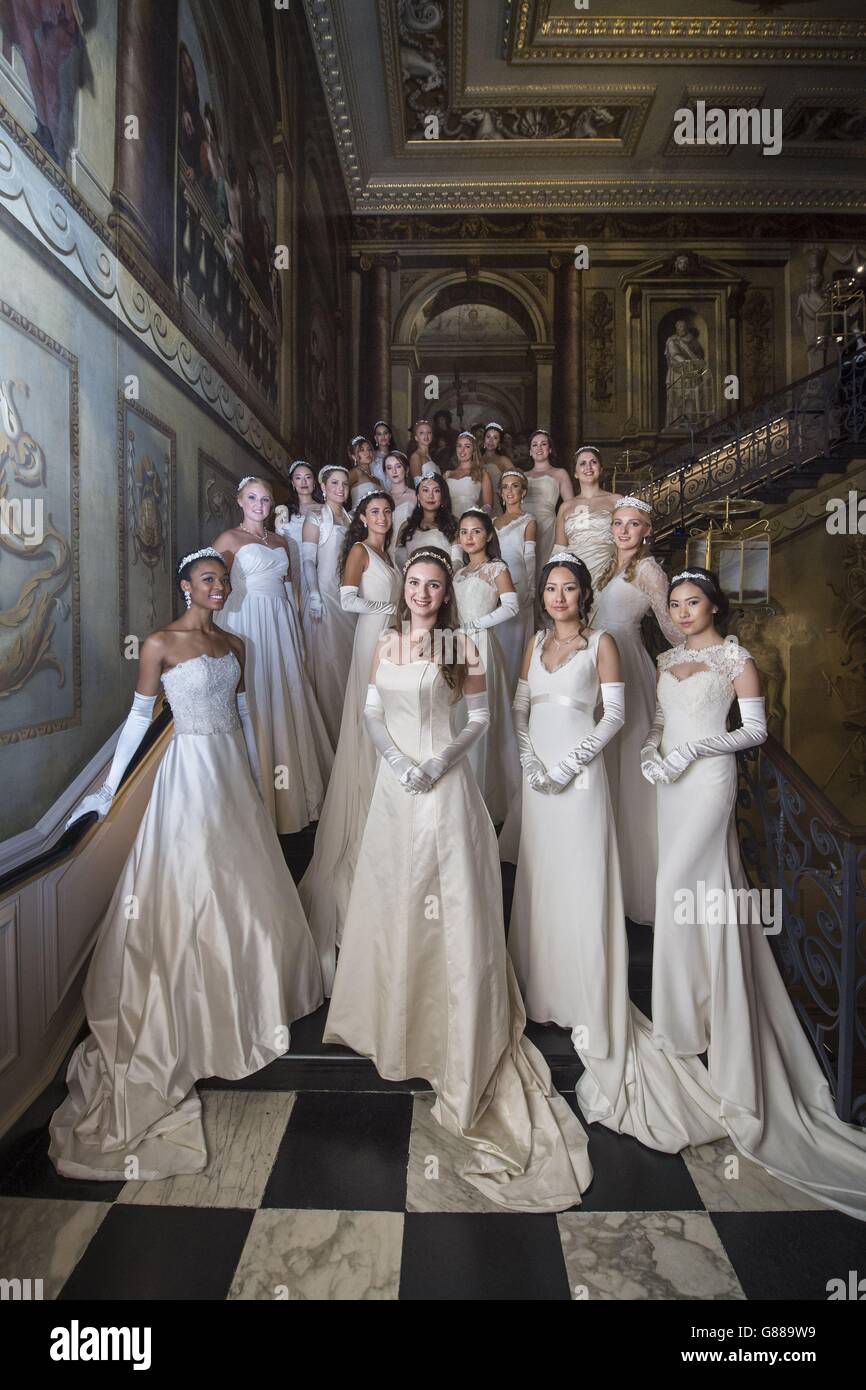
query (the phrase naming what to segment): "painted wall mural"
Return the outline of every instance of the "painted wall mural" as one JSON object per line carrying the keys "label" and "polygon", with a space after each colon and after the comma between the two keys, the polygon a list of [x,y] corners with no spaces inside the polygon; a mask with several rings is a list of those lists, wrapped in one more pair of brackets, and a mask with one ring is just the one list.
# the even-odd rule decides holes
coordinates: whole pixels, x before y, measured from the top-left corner
{"label": "painted wall mural", "polygon": [[176,606],[175,574],[176,558],[176,432],[139,404],[130,402],[120,392],[118,403],[118,494],[119,510],[118,555],[120,634],[122,648],[130,634],[142,639],[152,630],[173,619]]}
{"label": "painted wall mural", "polygon": [[35,109],[35,138],[60,167],[65,169],[70,151],[75,145],[75,107],[78,90],[88,75],[85,29],[95,20],[96,0],[0,0],[0,27],[3,56],[12,63],[14,47],[20,51]]}
{"label": "painted wall mural", "polygon": [[0,300],[0,745],[64,729],[80,721],[79,614],[77,573],[79,432],[78,359]]}
{"label": "painted wall mural", "polygon": [[211,539],[223,531],[237,524],[238,514],[236,495],[241,473],[235,475],[200,447],[198,453],[198,510],[201,544],[209,543]]}

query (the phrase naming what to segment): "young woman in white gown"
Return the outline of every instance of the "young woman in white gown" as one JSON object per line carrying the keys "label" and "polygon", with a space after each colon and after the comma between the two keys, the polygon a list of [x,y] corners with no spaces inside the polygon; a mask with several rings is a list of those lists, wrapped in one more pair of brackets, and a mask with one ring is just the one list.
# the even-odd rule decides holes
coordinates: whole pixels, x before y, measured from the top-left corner
{"label": "young woman in white gown", "polygon": [[225,563],[210,547],[182,559],[177,575],[189,609],[183,617],[150,635],[142,645],[136,691],[105,785],[79,805],[71,820],[93,811],[104,817],[149,724],[161,681],[173,711],[174,734],[157,770],[149,802],[100,928],[83,991],[90,1034],[73,1052],[67,1071],[69,1094],[50,1120],[50,1156],[59,1173],[72,1178],[154,1180],[203,1170],[208,1160],[196,1081],[213,1076],[239,1081],[288,1050],[288,1024],[318,1008],[323,992],[317,954],[271,821],[260,799],[256,748],[244,695],[244,643],[213,624],[230,588]]}
{"label": "young woman in white gown", "polygon": [[[532,468],[527,474],[528,491],[524,504],[526,510],[535,518],[537,526],[536,554],[539,567],[546,563],[553,551],[557,519],[557,508],[571,500],[574,494],[572,482],[567,470],[554,464],[552,441],[548,431],[538,427],[531,435],[529,445]],[[543,620],[543,616],[536,603],[536,625],[540,625]]]}
{"label": "young woman in white gown", "polygon": [[[324,1041],[344,1043],[372,1060],[386,1079],[427,1078],[436,1094],[433,1116],[448,1132],[466,1141],[467,1159],[462,1175],[490,1199],[513,1211],[560,1211],[576,1204],[592,1177],[584,1134],[566,1103],[554,1091],[545,1060],[523,1035],[525,1016],[506,954],[495,833],[465,756],[488,723],[485,682],[468,641],[465,665],[455,627],[451,568],[445,551],[418,550],[407,563],[398,621],[409,625],[408,637],[396,631],[381,637],[372,664],[364,719],[381,758],[351,894]],[[471,711],[468,725],[455,739],[449,721],[454,701],[462,692]]]}
{"label": "young woman in white gown", "polygon": [[417,504],[417,496],[412,482],[407,456],[400,451],[391,449],[384,459],[384,471],[386,476],[387,488],[393,503],[392,537],[390,551],[393,560],[395,555],[398,538],[404,524],[413,513]]}
{"label": "young woman in white gown", "polygon": [[616,501],[613,513],[614,557],[594,587],[593,624],[609,632],[616,639],[627,696],[625,724],[618,737],[605,747],[604,755],[619,845],[625,913],[634,922],[651,926],[654,916],[657,845],[655,789],[640,774],[640,755],[655,715],[655,668],[642,640],[641,621],[652,610],[666,640],[678,644],[682,636],[668,613],[668,577],[648,551],[651,528],[651,508],[644,500],[625,496]]}
{"label": "young woman in white gown", "polygon": [[277,505],[274,510],[274,531],[286,541],[290,556],[290,568],[298,611],[302,614],[306,596],[306,588],[301,557],[303,525],[308,512],[317,510],[324,501],[313,466],[304,460],[296,460],[290,465],[289,474],[292,495],[290,505]]}
{"label": "young woman in white gown", "polygon": [[[658,707],[643,754],[643,774],[657,784],[659,851],[652,985],[653,1036],[657,1048],[684,1060],[708,1053],[709,1076],[727,1135],[741,1152],[787,1183],[853,1216],[866,1220],[866,1132],[838,1120],[828,1085],[778,971],[763,924],[753,918],[745,899],[734,895],[748,886],[741,864],[736,825],[737,774],[736,753],[766,740],[766,719],[757,670],[747,650],[720,635],[728,604],[713,573],[693,568],[675,575],[670,586],[669,609],[685,640],[659,657]],[[729,734],[725,724],[733,699],[737,699],[742,726]]]}
{"label": "young woman in white gown", "polygon": [[408,557],[418,548],[434,546],[450,554],[453,567],[461,564],[463,557],[457,539],[457,520],[451,508],[449,491],[440,474],[431,468],[416,480],[416,507],[401,527],[397,536],[395,550],[397,567],[401,569]]}
{"label": "young woman in white gown", "polygon": [[482,467],[490,479],[494,498],[494,510],[496,501],[500,498],[502,471],[512,467],[512,461],[504,447],[504,427],[496,421],[489,421],[484,429],[481,456]]}
{"label": "young woman in white gown", "polygon": [[372,792],[375,770],[375,753],[364,731],[363,712],[371,659],[377,640],[388,617],[394,613],[400,589],[399,576],[390,559],[392,504],[389,494],[379,491],[363,496],[344,539],[340,564],[340,599],[344,610],[358,615],[333,772],[317,830],[313,858],[298,888],[320,956],[326,995],[332,990],[336,948],[340,943],[358,851]]}
{"label": "young woman in white gown", "polygon": [[456,465],[445,474],[450,496],[452,509],[457,517],[469,508],[478,506],[490,514],[493,509],[493,487],[483,468],[475,439],[471,431],[462,431],[457,438],[455,446]]}
{"label": "young woman in white gown", "polygon": [[568,548],[586,563],[594,589],[612,561],[615,553],[611,524],[613,509],[620,495],[603,491],[602,484],[603,468],[600,453],[592,446],[583,445],[575,453],[575,480],[578,485],[578,492],[571,502],[561,508],[556,521],[556,545]]}
{"label": "young woman in white gown", "polygon": [[499,496],[503,513],[494,520],[502,558],[508,567],[519,600],[519,613],[515,621],[503,625],[499,635],[508,678],[509,697],[513,698],[519,676],[526,643],[534,628],[535,575],[537,522],[522,506],[528,487],[526,474],[521,469],[507,468],[502,472]]}
{"label": "young woman in white gown", "polygon": [[[520,791],[520,768],[512,732],[510,715],[511,697],[503,653],[497,635],[503,625],[515,621],[519,612],[519,600],[507,567],[500,557],[497,533],[489,514],[480,509],[470,509],[460,517],[458,538],[466,564],[454,574],[454,589],[462,631],[472,637],[478,648],[485,673],[490,714],[490,727],[472,749],[470,761],[492,820],[496,824],[502,823]],[[458,704],[455,710],[455,727],[461,727],[467,717],[466,705]]]}
{"label": "young woman in white gown", "polygon": [[413,446],[411,450],[409,459],[411,477],[416,480],[424,473],[430,472],[441,473],[439,466],[431,456],[430,451],[433,440],[433,425],[429,420],[421,419],[415,422],[412,431],[412,438]]}
{"label": "young woman in white gown", "polygon": [[383,420],[377,420],[374,425],[372,433],[374,448],[371,471],[379,486],[386,491],[390,491],[390,485],[385,464],[386,457],[394,447],[393,430],[389,423]]}
{"label": "young woman in white gown", "polygon": [[[651,1024],[629,1000],[627,945],[616,834],[602,753],[623,726],[623,692],[616,644],[610,635],[587,625],[592,590],[586,566],[568,552],[556,554],[542,571],[540,585],[547,622],[527,646],[522,676],[514,702],[514,721],[525,779],[520,842],[508,944],[529,1018],[570,1028],[574,1047],[585,1067],[575,1092],[584,1114],[661,1151],[672,1152],[721,1137],[717,1103],[704,1068],[697,1059],[673,1060],[653,1046]],[[600,693],[603,701],[603,718],[594,719]]]}
{"label": "young woman in white gown", "polygon": [[374,453],[372,442],[365,435],[357,435],[350,441],[349,450],[351,464],[349,472],[351,503],[351,512],[355,512],[363,496],[372,491],[385,489],[382,481],[375,477],[372,470]]}
{"label": "young woman in white gown", "polygon": [[247,651],[246,680],[262,775],[264,803],[280,834],[296,833],[319,816],[333,760],[333,751],[307,669],[301,627],[294,600],[287,590],[289,555],[285,540],[270,533],[265,524],[274,502],[269,482],[247,477],[239,487],[238,502],[244,517],[238,526],[220,534],[213,544],[226,561],[232,581],[232,592],[217,618],[219,625],[244,639]]}
{"label": "young woman in white gown", "polygon": [[348,470],[340,465],[327,465],[319,471],[318,481],[325,498],[323,507],[308,512],[302,535],[302,561],[304,566],[306,598],[302,615],[308,666],[319,706],[332,746],[336,747],[339,736],[345,689],[351,662],[357,615],[344,609],[340,600],[339,558],[351,519],[344,507],[349,495]]}

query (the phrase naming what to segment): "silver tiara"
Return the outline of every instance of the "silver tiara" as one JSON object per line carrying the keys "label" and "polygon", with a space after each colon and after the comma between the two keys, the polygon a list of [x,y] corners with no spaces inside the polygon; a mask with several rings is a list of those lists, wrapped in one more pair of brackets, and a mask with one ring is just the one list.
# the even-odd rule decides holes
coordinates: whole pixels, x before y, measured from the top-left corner
{"label": "silver tiara", "polygon": [[304,459],[293,460],[288,470],[289,477],[291,477],[295,469],[299,466],[304,466],[312,469],[312,468],[308,461]]}
{"label": "silver tiara", "polygon": [[252,481],[260,481],[253,475],[247,475],[242,478],[238,484],[237,491],[240,492],[246,484]]}
{"label": "silver tiara", "polygon": [[471,430],[463,430],[458,433],[457,439],[464,437],[471,438],[474,442],[475,437]]}
{"label": "silver tiara", "polygon": [[428,559],[443,565],[449,576],[453,577],[453,569],[449,557],[441,550],[437,551],[426,549],[420,549],[413,552],[403,565],[402,573],[405,574],[411,565],[421,560]]}
{"label": "silver tiara", "polygon": [[329,474],[335,471],[341,471],[348,476],[349,471],[345,466],[338,464],[329,464],[322,467],[317,475],[318,481],[321,484]]}
{"label": "silver tiara", "polygon": [[215,558],[226,564],[219,552],[212,547],[205,547],[189,554],[183,557],[177,565],[178,574],[185,566],[194,561],[205,558]]}
{"label": "silver tiara", "polygon": [[511,476],[526,478],[526,474],[523,470],[516,468],[510,468],[502,471],[501,475],[501,479]]}
{"label": "silver tiara", "polygon": [[651,514],[653,509],[651,505],[642,499],[631,495],[627,495],[620,498],[615,504],[613,511],[627,506]]}
{"label": "silver tiara", "polygon": [[592,452],[600,459],[601,457],[600,451],[597,446],[584,443],[579,446],[575,451],[575,458],[579,453],[587,451]]}
{"label": "silver tiara", "polygon": [[551,438],[550,432],[545,428],[541,427],[537,427],[532,431],[531,438],[538,434],[544,434],[547,438]]}
{"label": "silver tiara", "polygon": [[578,556],[571,552],[565,551],[560,551],[551,556],[549,560],[545,563],[545,568],[556,563],[581,563]]}
{"label": "silver tiara", "polygon": [[474,506],[465,509],[460,515],[461,521],[463,516],[471,514],[477,515],[483,517],[489,517],[489,513],[485,512],[483,508]]}
{"label": "silver tiara", "polygon": [[406,454],[398,449],[390,449],[385,456],[385,460],[392,457],[397,457],[405,463],[408,462]]}
{"label": "silver tiara", "polygon": [[706,575],[693,571],[686,570],[673,576],[670,582],[671,585],[678,581],[683,579],[702,580],[706,582]]}
{"label": "silver tiara", "polygon": [[[382,419],[375,421],[373,427],[374,432],[378,426],[382,425],[389,429],[389,433],[391,429],[389,422]],[[361,436],[362,439],[365,436]]]}
{"label": "silver tiara", "polygon": [[503,425],[496,421],[489,421],[485,426],[485,430],[491,429],[491,428],[499,430],[503,435],[505,432]]}

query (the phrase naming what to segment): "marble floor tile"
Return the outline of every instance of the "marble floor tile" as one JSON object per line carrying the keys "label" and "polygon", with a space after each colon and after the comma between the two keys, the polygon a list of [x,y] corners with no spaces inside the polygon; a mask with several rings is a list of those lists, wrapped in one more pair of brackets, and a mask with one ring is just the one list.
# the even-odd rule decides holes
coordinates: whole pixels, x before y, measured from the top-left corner
{"label": "marble floor tile", "polygon": [[56,1299],[110,1209],[106,1203],[51,1199],[12,1198],[2,1197],[0,1201],[0,1279],[42,1279],[42,1299]]}
{"label": "marble floor tile", "polygon": [[406,1210],[410,1212],[502,1213],[503,1209],[458,1175],[471,1153],[470,1146],[448,1132],[431,1117],[435,1095],[419,1094],[414,1097],[407,1175]]}
{"label": "marble floor tile", "polygon": [[403,1214],[385,1211],[359,1212],[267,1208],[256,1211],[228,1296],[234,1300],[392,1300],[398,1298],[402,1244]]}
{"label": "marble floor tile", "polygon": [[225,1090],[207,1090],[202,1093],[203,1119],[209,1162],[203,1173],[178,1176],[160,1181],[126,1183],[117,1201],[124,1204],[245,1209],[258,1207],[295,1102],[295,1093]]}
{"label": "marble floor tile", "polygon": [[573,1298],[616,1300],[740,1300],[746,1297],[708,1214],[695,1212],[652,1212],[563,1213],[557,1217],[565,1262]]}
{"label": "marble floor tile", "polygon": [[827,1211],[826,1205],[769,1174],[763,1167],[743,1157],[728,1139],[682,1151],[682,1157],[708,1211],[719,1212],[796,1211]]}

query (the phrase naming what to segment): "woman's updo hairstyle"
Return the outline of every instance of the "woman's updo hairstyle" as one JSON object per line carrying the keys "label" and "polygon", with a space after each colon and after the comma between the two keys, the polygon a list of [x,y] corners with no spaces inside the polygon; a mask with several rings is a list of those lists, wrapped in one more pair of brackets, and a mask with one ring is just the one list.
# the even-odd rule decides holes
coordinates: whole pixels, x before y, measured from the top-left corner
{"label": "woman's updo hairstyle", "polygon": [[191,574],[197,565],[204,562],[219,563],[228,574],[228,567],[222,555],[212,547],[205,547],[182,558],[176,572],[176,584],[179,592],[183,595],[182,581],[190,581]]}
{"label": "woman's updo hairstyle", "polygon": [[728,597],[721,586],[717,575],[713,572],[698,566],[690,566],[689,568],[674,575],[670,582],[668,594],[668,603],[675,588],[685,583],[692,583],[704,593],[716,610],[716,624],[720,629],[724,628],[729,614],[730,604]]}
{"label": "woman's updo hairstyle", "polygon": [[546,608],[544,601],[544,591],[551,571],[556,568],[564,567],[572,573],[579,586],[581,593],[578,611],[581,623],[587,626],[593,603],[593,589],[590,573],[585,563],[576,556],[567,559],[554,557],[543,566],[537,588],[538,601],[543,620],[546,626],[551,626],[553,621]]}

